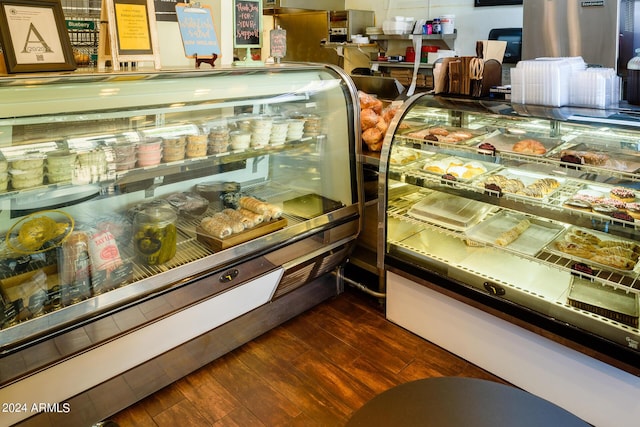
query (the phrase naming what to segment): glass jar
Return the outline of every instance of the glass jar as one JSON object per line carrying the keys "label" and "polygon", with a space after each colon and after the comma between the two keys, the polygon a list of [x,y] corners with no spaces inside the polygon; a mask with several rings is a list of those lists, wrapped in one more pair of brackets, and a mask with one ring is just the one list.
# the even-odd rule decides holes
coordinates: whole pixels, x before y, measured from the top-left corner
{"label": "glass jar", "polygon": [[176,227],[177,215],[173,209],[162,207],[149,207],[137,213],[134,219],[134,232],[133,243],[136,254],[138,260],[148,265],[157,265],[165,263],[175,256],[177,245],[177,231]]}

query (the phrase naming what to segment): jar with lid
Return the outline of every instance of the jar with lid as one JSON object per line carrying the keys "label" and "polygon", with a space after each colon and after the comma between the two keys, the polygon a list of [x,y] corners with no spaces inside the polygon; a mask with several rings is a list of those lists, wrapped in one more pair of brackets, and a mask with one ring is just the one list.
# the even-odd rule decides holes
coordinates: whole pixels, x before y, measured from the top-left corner
{"label": "jar with lid", "polygon": [[627,77],[626,94],[626,98],[628,103],[636,105],[640,105],[640,48],[635,50],[636,55],[628,62],[627,67],[628,72]]}
{"label": "jar with lid", "polygon": [[416,53],[414,48],[410,46],[406,48],[405,57],[406,62],[414,62],[416,58]]}
{"label": "jar with lid", "polygon": [[137,213],[134,219],[134,232],[133,243],[136,254],[138,260],[148,265],[157,265],[165,263],[175,256],[177,245],[177,231],[176,227],[177,215],[173,209],[162,207],[149,207]]}

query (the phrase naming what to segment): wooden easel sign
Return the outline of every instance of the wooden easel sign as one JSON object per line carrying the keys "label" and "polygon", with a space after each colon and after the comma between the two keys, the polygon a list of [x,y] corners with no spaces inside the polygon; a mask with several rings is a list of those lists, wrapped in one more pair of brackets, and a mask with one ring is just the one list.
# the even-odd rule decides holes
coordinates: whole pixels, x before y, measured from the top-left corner
{"label": "wooden easel sign", "polygon": [[105,70],[107,60],[111,61],[112,68],[115,72],[120,69],[122,63],[153,62],[155,69],[160,69],[160,56],[158,46],[158,39],[154,5],[153,0],[102,0],[101,22],[98,51],[98,69]]}
{"label": "wooden easel sign", "polygon": [[185,53],[188,58],[195,58],[197,69],[201,63],[209,63],[213,68],[215,61],[221,52],[214,25],[211,8],[208,6],[193,6],[183,3],[178,3],[175,8]]}

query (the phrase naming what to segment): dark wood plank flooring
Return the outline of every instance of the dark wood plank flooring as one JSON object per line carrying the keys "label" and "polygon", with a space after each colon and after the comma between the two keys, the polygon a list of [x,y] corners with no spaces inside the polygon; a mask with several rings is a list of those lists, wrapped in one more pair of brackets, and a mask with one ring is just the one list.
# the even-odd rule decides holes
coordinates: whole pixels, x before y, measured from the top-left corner
{"label": "dark wood plank flooring", "polygon": [[344,293],[287,322],[117,414],[110,418],[122,427],[255,426],[343,426],[355,411],[376,395],[398,384],[427,377],[452,376],[474,377],[504,382],[495,376],[387,321],[378,301],[357,290],[347,289]]}

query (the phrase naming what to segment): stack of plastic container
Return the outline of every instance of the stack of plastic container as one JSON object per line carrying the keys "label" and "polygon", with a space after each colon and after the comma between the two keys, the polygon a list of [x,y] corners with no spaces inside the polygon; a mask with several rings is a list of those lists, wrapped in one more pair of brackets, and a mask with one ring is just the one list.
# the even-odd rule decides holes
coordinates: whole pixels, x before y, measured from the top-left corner
{"label": "stack of plastic container", "polygon": [[585,70],[575,73],[571,80],[569,105],[575,106],[604,109],[617,105],[620,98],[620,78],[616,73],[614,69],[608,68],[588,68]]}
{"label": "stack of plastic container", "polygon": [[582,57],[563,57],[561,58],[540,58],[518,62],[517,66],[511,69],[511,99],[513,103],[542,105],[555,107],[568,106],[577,106],[595,108],[607,108],[617,103],[620,97],[619,88],[619,78],[613,69],[599,68],[588,68]]}
{"label": "stack of plastic container", "polygon": [[557,107],[569,105],[569,86],[571,75],[576,71],[586,69],[586,65],[581,57],[572,57],[570,58],[540,58],[533,60],[520,61],[511,71],[512,99],[513,103],[544,105]]}

